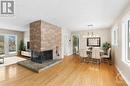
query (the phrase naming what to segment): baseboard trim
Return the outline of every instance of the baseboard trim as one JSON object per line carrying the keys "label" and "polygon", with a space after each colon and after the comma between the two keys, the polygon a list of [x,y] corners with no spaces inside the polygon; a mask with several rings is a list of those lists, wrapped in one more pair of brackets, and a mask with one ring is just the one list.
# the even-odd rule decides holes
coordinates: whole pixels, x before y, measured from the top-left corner
{"label": "baseboard trim", "polygon": [[70,56],[74,54],[66,54],[68,55],[63,55],[66,56]]}
{"label": "baseboard trim", "polygon": [[130,86],[130,82],[125,76],[116,64],[115,66],[116,68],[121,75],[122,77],[126,82],[128,86]]}

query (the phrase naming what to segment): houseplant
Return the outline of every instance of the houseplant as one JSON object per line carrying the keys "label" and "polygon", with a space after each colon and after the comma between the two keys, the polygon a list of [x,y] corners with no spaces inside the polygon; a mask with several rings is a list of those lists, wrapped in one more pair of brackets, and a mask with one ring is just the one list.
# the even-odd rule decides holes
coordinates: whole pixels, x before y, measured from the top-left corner
{"label": "houseplant", "polygon": [[102,49],[103,49],[105,54],[107,54],[107,50],[111,47],[111,44],[107,42],[105,42],[104,44],[103,42]]}
{"label": "houseplant", "polygon": [[23,40],[21,40],[19,46],[19,53],[21,56],[21,51],[25,51],[26,49],[26,47]]}

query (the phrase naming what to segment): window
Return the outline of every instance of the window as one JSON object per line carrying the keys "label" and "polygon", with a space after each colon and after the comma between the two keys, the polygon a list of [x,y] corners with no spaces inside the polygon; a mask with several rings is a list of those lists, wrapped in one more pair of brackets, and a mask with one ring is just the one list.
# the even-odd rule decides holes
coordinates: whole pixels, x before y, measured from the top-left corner
{"label": "window", "polygon": [[4,36],[0,35],[0,55],[4,54]]}
{"label": "window", "polygon": [[13,35],[1,34],[0,37],[0,55],[11,55],[12,53],[16,53],[17,51],[17,36]]}
{"label": "window", "polygon": [[8,36],[8,42],[9,48],[9,52],[16,52],[16,36]]}
{"label": "window", "polygon": [[128,44],[127,48],[128,50],[128,59],[130,62],[130,19],[128,22],[128,34],[127,32],[128,36],[127,34],[128,38],[127,36],[128,42],[127,40]]}
{"label": "window", "polygon": [[122,23],[122,58],[125,63],[130,63],[130,20],[128,20]]}

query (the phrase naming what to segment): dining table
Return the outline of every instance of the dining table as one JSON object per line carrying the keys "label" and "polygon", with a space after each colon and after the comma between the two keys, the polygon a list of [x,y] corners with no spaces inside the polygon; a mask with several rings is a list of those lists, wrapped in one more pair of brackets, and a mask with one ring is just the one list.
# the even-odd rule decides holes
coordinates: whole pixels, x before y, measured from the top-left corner
{"label": "dining table", "polygon": [[[92,57],[92,53],[94,53],[92,49],[91,50],[87,49],[89,50],[86,50],[86,52],[88,56],[90,59],[90,61]],[[101,57],[104,53],[105,52],[101,49],[99,49],[100,56],[99,60],[101,60]]]}

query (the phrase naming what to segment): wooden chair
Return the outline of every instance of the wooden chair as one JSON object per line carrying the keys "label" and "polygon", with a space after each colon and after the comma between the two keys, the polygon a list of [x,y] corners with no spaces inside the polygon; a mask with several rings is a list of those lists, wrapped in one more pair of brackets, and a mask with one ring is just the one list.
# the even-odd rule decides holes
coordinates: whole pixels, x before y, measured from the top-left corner
{"label": "wooden chair", "polygon": [[111,48],[109,48],[107,52],[107,55],[102,55],[101,58],[101,62],[106,63],[106,62],[110,64],[112,64],[111,53]]}

